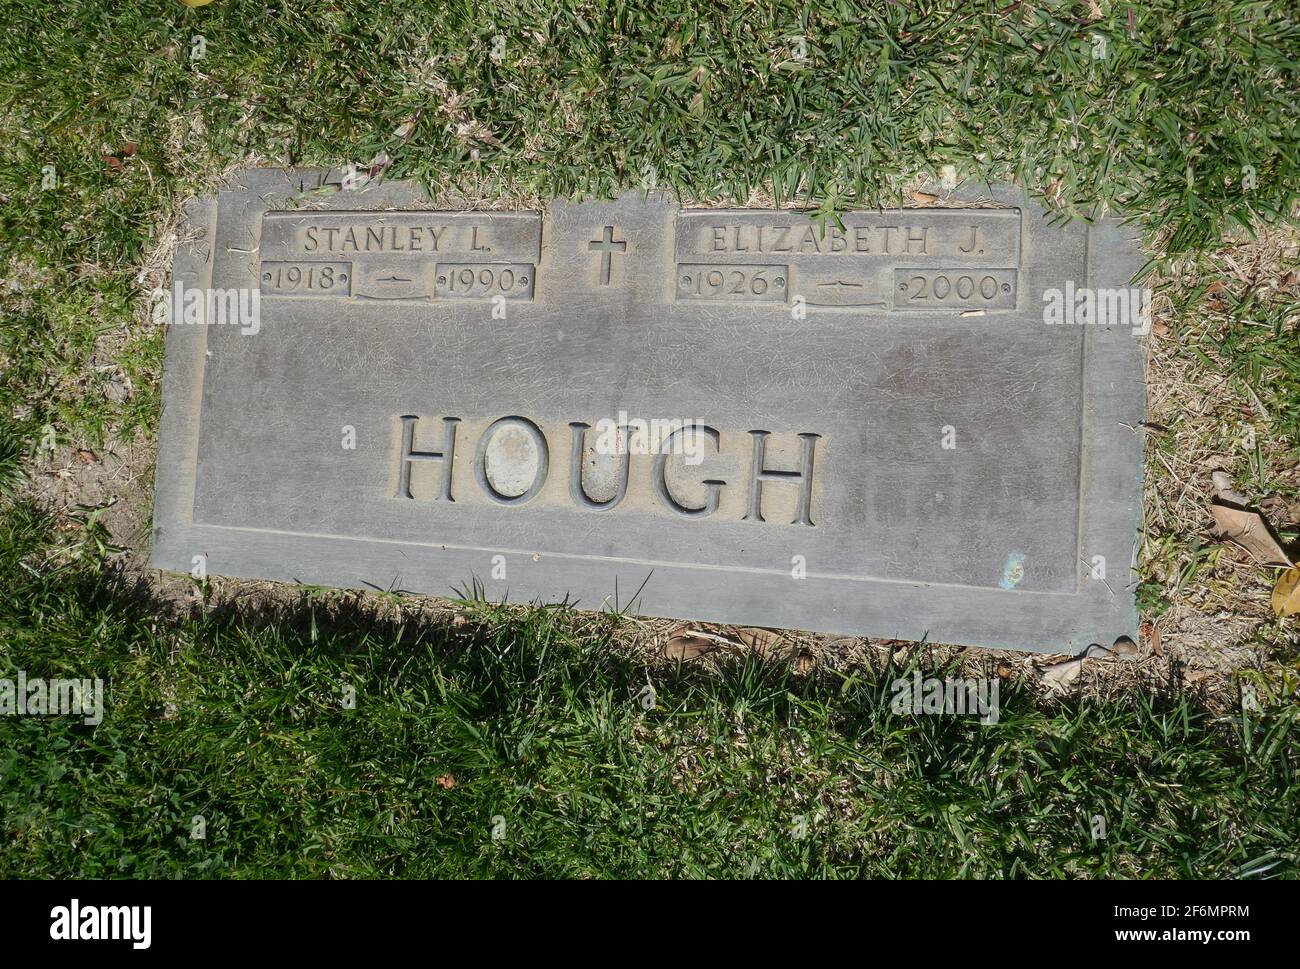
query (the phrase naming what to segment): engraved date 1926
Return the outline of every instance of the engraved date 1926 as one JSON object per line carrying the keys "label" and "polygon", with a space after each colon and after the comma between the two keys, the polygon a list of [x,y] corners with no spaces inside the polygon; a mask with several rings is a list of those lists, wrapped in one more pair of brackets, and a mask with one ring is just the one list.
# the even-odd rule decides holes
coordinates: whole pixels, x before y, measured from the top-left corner
{"label": "engraved date 1926", "polygon": [[773,264],[721,264],[681,263],[677,266],[677,280],[676,293],[678,299],[701,300],[768,301],[781,302],[786,301],[789,282],[789,266]]}

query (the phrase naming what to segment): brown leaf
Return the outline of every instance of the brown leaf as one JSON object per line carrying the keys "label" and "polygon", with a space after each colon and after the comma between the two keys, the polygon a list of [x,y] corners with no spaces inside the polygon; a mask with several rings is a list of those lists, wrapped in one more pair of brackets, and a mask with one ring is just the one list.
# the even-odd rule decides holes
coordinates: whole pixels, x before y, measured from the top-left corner
{"label": "brown leaf", "polygon": [[714,633],[692,626],[680,626],[670,632],[660,653],[666,658],[676,660],[687,660],[721,649],[736,653],[753,653],[766,659],[783,660],[795,660],[797,665],[802,665],[802,651],[796,644],[786,641],[783,635],[771,630],[754,627],[742,627],[729,634]]}
{"label": "brown leaf", "polygon": [[127,142],[122,147],[119,152],[120,155],[124,157],[131,157],[138,154],[139,148],[138,144],[134,142]]}
{"label": "brown leaf", "polygon": [[913,201],[925,204],[933,204],[939,200],[939,196],[935,194],[924,192],[918,190],[911,193]]}
{"label": "brown leaf", "polygon": [[119,171],[124,168],[122,161],[114,155],[105,154],[100,157],[110,170]]}
{"label": "brown leaf", "polygon": [[1248,497],[1234,489],[1232,476],[1224,471],[1218,470],[1211,473],[1211,480],[1217,497],[1222,501],[1237,505],[1244,505],[1249,504]]}
{"label": "brown leaf", "polygon": [[1161,633],[1159,627],[1153,622],[1144,620],[1140,625],[1139,634],[1143,637],[1150,643],[1153,653],[1157,656],[1162,656],[1161,637]]}
{"label": "brown leaf", "polygon": [[783,658],[782,654],[788,651],[777,649],[784,639],[780,634],[770,630],[754,627],[746,627],[735,630],[735,636],[739,645],[750,651],[767,658]]}
{"label": "brown leaf", "polygon": [[1300,568],[1292,568],[1281,574],[1273,590],[1271,599],[1274,612],[1279,616],[1284,617],[1300,613]]}
{"label": "brown leaf", "polygon": [[1270,532],[1268,525],[1258,513],[1215,503],[1210,506],[1217,526],[1219,537],[1242,548],[1261,564],[1292,567],[1294,564]]}
{"label": "brown leaf", "polygon": [[387,152],[382,151],[373,157],[367,168],[367,174],[369,179],[375,179],[385,171],[392,163],[392,159]]}
{"label": "brown leaf", "polygon": [[1127,636],[1121,636],[1114,641],[1113,645],[1109,649],[1113,657],[1125,659],[1130,659],[1135,658],[1138,654],[1138,648],[1133,639]]}
{"label": "brown leaf", "polygon": [[457,136],[464,142],[475,140],[498,148],[503,147],[503,143],[485,126],[475,120],[457,124]]}
{"label": "brown leaf", "polygon": [[1060,692],[1065,692],[1078,677],[1083,667],[1083,658],[1076,658],[1045,667],[1041,672],[1041,681],[1046,686]]}
{"label": "brown leaf", "polygon": [[670,632],[661,650],[661,655],[666,659],[678,661],[690,660],[721,648],[725,640],[721,637],[705,633],[688,626],[680,626]]}
{"label": "brown leaf", "polygon": [[449,775],[441,775],[436,778],[436,782],[445,789],[450,790],[455,786],[456,782],[454,775],[447,774]]}
{"label": "brown leaf", "polygon": [[393,136],[399,139],[404,144],[411,138],[414,133],[424,108],[420,108],[400,125],[394,132]]}
{"label": "brown leaf", "polygon": [[97,463],[99,459],[97,455],[90,449],[78,449],[77,456],[80,462],[87,465]]}

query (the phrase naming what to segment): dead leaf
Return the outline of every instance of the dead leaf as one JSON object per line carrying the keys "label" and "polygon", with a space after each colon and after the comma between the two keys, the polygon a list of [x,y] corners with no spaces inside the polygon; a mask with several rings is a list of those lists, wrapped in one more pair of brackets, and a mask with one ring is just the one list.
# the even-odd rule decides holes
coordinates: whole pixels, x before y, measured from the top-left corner
{"label": "dead leaf", "polygon": [[124,168],[122,161],[114,155],[105,154],[100,157],[110,170],[119,171]]}
{"label": "dead leaf", "polygon": [[1009,681],[1012,677],[1014,673],[1014,667],[1009,663],[1005,661],[998,661],[996,668],[996,673],[1000,680],[1005,681]]}
{"label": "dead leaf", "polygon": [[1144,620],[1140,625],[1139,634],[1150,643],[1153,652],[1157,657],[1162,656],[1161,637],[1161,633],[1159,627],[1153,622]]}
{"label": "dead leaf", "polygon": [[456,782],[454,775],[447,774],[449,775],[441,775],[436,778],[436,782],[445,789],[450,790],[455,786]]}
{"label": "dead leaf", "polygon": [[1273,609],[1276,615],[1283,617],[1294,615],[1300,612],[1300,568],[1292,568],[1281,574],[1273,590],[1271,599]]}
{"label": "dead leaf", "polygon": [[1167,339],[1172,335],[1172,328],[1169,323],[1162,320],[1156,320],[1152,326],[1152,332],[1155,337],[1162,340]]}
{"label": "dead leaf", "polygon": [[1228,311],[1228,304],[1220,294],[1224,293],[1227,289],[1227,284],[1220,279],[1208,285],[1205,291],[1208,306],[1212,311],[1222,313]]}
{"label": "dead leaf", "polygon": [[1233,488],[1233,481],[1231,475],[1223,471],[1214,471],[1211,475],[1211,480],[1217,496],[1220,500],[1239,505],[1249,504],[1248,498]]}
{"label": "dead leaf", "polygon": [[1041,680],[1043,684],[1060,692],[1065,692],[1078,677],[1083,667],[1083,656],[1060,663],[1054,664],[1043,669],[1041,673]]}
{"label": "dead leaf", "polygon": [[1261,564],[1292,567],[1294,564],[1272,535],[1266,521],[1257,513],[1217,503],[1210,506],[1219,532],[1219,537],[1242,548]]}
{"label": "dead leaf", "polygon": [[1115,658],[1126,659],[1132,659],[1137,657],[1138,653],[1138,647],[1131,637],[1125,636],[1118,637],[1109,649],[1110,654]]}
{"label": "dead leaf", "polygon": [[725,642],[724,638],[705,633],[688,626],[681,626],[670,632],[661,650],[661,655],[666,659],[677,661],[691,660],[720,648]]}
{"label": "dead leaf", "polygon": [[503,143],[484,125],[475,120],[464,122],[457,124],[457,135],[462,141],[467,142],[474,140],[479,141],[497,148],[504,147]]}
{"label": "dead leaf", "polygon": [[131,157],[138,154],[139,147],[137,143],[133,142],[126,142],[120,150],[119,154],[124,157]]}
{"label": "dead leaf", "polygon": [[805,675],[811,672],[815,665],[815,659],[811,653],[804,651],[797,656],[794,664],[796,673],[801,675]]}
{"label": "dead leaf", "polygon": [[372,180],[378,178],[392,163],[392,159],[387,152],[382,151],[372,158],[366,171],[368,178]]}
{"label": "dead leaf", "polygon": [[87,465],[97,463],[99,459],[97,455],[90,449],[78,449],[77,456],[80,462]]}
{"label": "dead leaf", "polygon": [[931,204],[939,201],[939,196],[931,193],[919,191],[914,191],[911,193],[913,201],[926,204]]}
{"label": "dead leaf", "polygon": [[812,657],[794,643],[787,641],[781,633],[757,627],[742,627],[727,635],[707,631],[693,626],[680,626],[670,632],[661,652],[665,659],[687,660],[721,649],[734,653],[752,653],[769,660],[792,660],[801,671],[811,667]]}
{"label": "dead leaf", "polygon": [[735,635],[739,645],[764,657],[771,658],[780,658],[778,654],[783,651],[778,649],[783,639],[780,634],[770,630],[754,627],[746,627],[735,630]]}
{"label": "dead leaf", "polygon": [[410,139],[414,132],[424,108],[420,108],[394,131],[393,137],[397,138],[404,144]]}

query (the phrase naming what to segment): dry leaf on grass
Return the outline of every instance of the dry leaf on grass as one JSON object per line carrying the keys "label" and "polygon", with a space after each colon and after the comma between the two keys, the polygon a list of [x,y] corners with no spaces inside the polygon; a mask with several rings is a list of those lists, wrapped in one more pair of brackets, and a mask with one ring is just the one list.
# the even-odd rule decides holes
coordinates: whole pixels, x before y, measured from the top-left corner
{"label": "dry leaf on grass", "polygon": [[1039,672],[1042,684],[1060,692],[1065,692],[1081,673],[1085,659],[1096,659],[1127,660],[1135,658],[1138,653],[1137,645],[1130,637],[1121,636],[1109,647],[1098,644],[1092,644],[1080,655],[1072,659],[1045,667]]}
{"label": "dry leaf on grass", "polygon": [[1272,535],[1266,522],[1258,513],[1244,510],[1221,504],[1211,504],[1211,510],[1215,520],[1219,537],[1240,547],[1262,564],[1292,567],[1293,563]]}
{"label": "dry leaf on grass", "polygon": [[1041,682],[1045,685],[1061,692],[1065,691],[1078,677],[1083,667],[1083,656],[1046,667],[1041,671]]}
{"label": "dry leaf on grass", "polygon": [[445,789],[451,789],[455,786],[456,782],[454,775],[442,775],[436,778],[436,782]]}
{"label": "dry leaf on grass", "polygon": [[766,659],[793,660],[801,673],[811,669],[813,658],[795,644],[787,641],[781,633],[756,627],[737,628],[731,636],[714,633],[691,626],[680,626],[669,632],[660,655],[669,660],[688,660],[721,649],[737,654],[752,653]]}
{"label": "dry leaf on grass", "polygon": [[1272,606],[1276,615],[1283,617],[1294,615],[1300,612],[1300,568],[1292,568],[1281,574],[1272,592]]}
{"label": "dry leaf on grass", "polygon": [[683,661],[692,659],[721,648],[725,641],[720,642],[721,638],[683,625],[670,632],[661,650],[661,655],[668,660]]}
{"label": "dry leaf on grass", "polygon": [[480,122],[473,120],[458,123],[456,130],[457,137],[463,142],[467,143],[477,141],[497,148],[504,147],[503,143],[493,132]]}
{"label": "dry leaf on grass", "polygon": [[394,131],[393,136],[399,139],[404,144],[409,141],[416,129],[419,120],[423,112],[423,108],[419,108]]}
{"label": "dry leaf on grass", "polygon": [[1106,658],[1112,658],[1129,659],[1136,658],[1138,654],[1138,648],[1133,639],[1127,636],[1122,636],[1117,638],[1111,647],[1105,648],[1108,654]]}
{"label": "dry leaf on grass", "polygon": [[740,645],[747,650],[768,658],[783,658],[781,654],[789,652],[789,647],[783,650],[778,648],[782,645],[783,638],[780,634],[770,630],[754,627],[744,627],[736,630],[735,635]]}
{"label": "dry leaf on grass", "polygon": [[1153,652],[1157,657],[1162,656],[1161,635],[1159,627],[1153,622],[1144,620],[1140,626],[1140,635],[1146,639],[1150,644]]}
{"label": "dry leaf on grass", "polygon": [[1211,480],[1217,496],[1220,500],[1238,505],[1245,505],[1250,503],[1247,497],[1234,489],[1231,475],[1223,471],[1214,471],[1211,475]]}

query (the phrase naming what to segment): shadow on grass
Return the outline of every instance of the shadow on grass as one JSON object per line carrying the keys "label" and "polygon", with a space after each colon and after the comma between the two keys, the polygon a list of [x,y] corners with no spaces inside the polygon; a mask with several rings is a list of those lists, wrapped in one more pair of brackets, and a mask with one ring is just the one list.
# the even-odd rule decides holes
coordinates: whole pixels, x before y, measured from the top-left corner
{"label": "shadow on grass", "polygon": [[8,509],[0,529],[2,676],[101,676],[108,692],[105,721],[94,728],[69,717],[0,717],[0,874],[171,877],[575,876],[1195,876],[1293,873],[1296,869],[1298,737],[1293,705],[1240,717],[1217,717],[1179,689],[1128,690],[1112,698],[1041,703],[1029,690],[998,682],[998,722],[896,709],[895,679],[971,675],[919,648],[909,667],[825,669],[800,677],[786,664],[747,657],[704,666],[659,663],[622,644],[617,616],[466,601],[455,618],[387,597],[307,589],[282,600],[232,603],[182,616],[146,582],[106,568],[85,543],[74,553],[39,511],[19,504]]}

